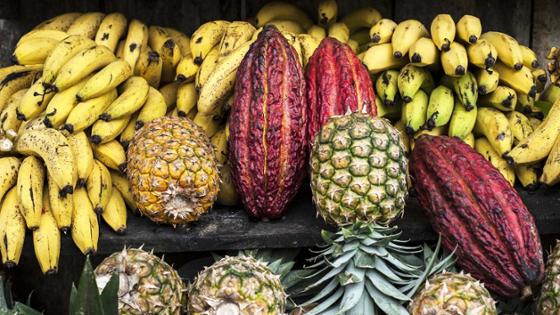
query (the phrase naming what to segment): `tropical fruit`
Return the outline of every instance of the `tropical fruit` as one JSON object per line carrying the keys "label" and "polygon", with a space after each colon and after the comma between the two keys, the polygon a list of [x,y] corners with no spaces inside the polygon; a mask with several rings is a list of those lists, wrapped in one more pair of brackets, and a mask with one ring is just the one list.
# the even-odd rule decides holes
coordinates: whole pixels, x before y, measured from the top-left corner
{"label": "tropical fruit", "polygon": [[537,304],[537,314],[542,315],[554,315],[560,313],[560,243],[557,239],[556,245],[548,257],[545,273],[545,277]]}

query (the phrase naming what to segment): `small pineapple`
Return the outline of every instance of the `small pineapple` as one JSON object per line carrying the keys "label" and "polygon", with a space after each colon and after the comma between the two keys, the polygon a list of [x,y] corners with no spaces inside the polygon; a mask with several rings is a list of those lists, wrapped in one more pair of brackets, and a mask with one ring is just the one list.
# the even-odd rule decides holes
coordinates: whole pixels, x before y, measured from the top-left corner
{"label": "small pineapple", "polygon": [[545,272],[545,278],[542,287],[540,296],[538,300],[537,307],[538,311],[537,314],[544,315],[553,315],[560,314],[560,241],[556,241],[558,242],[549,256]]}
{"label": "small pineapple", "polygon": [[133,315],[156,314],[178,315],[182,314],[185,297],[185,286],[177,272],[169,265],[158,257],[141,249],[125,249],[120,252],[115,253],[108,257],[99,264],[95,270],[97,284],[100,291],[105,287],[114,273],[119,274],[118,306],[120,315]]}
{"label": "small pineapple", "polygon": [[407,162],[404,146],[396,129],[385,119],[372,117],[362,113],[354,113],[343,116],[334,116],[329,119],[315,139],[311,155],[311,184],[313,199],[319,213],[327,222],[342,225],[354,223],[358,221],[387,224],[403,212],[407,193]]}
{"label": "small pineapple", "polygon": [[460,273],[453,273],[445,272],[435,276],[426,282],[424,289],[418,293],[412,302],[409,307],[411,315],[461,314],[484,315],[497,315],[495,303],[487,289],[478,281],[469,275]]}
{"label": "small pineapple", "polygon": [[227,314],[250,315],[274,315],[283,314],[286,308],[287,298],[281,283],[280,276],[273,274],[264,263],[249,256],[241,256],[231,257],[227,256],[201,272],[190,286],[188,292],[188,310],[190,315],[212,315]]}

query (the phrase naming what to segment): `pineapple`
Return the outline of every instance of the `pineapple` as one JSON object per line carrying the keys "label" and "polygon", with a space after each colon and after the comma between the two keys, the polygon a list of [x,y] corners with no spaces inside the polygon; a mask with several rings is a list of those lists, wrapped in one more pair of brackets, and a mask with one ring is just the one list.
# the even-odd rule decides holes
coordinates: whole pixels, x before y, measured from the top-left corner
{"label": "pineapple", "polygon": [[455,314],[492,315],[497,315],[495,303],[487,289],[478,281],[469,275],[460,273],[450,273],[446,272],[437,275],[427,281],[423,290],[416,295],[409,308],[411,315]]}
{"label": "pineapple", "polygon": [[201,272],[190,286],[188,292],[188,310],[190,315],[210,315],[227,314],[250,315],[275,315],[284,313],[287,301],[287,296],[282,285],[279,275],[273,274],[266,264],[249,256],[241,256],[231,257],[227,256]]}
{"label": "pineapple", "polygon": [[407,160],[405,156],[405,149],[398,132],[387,120],[358,113],[348,115],[331,117],[323,127],[315,140],[311,155],[311,184],[313,199],[319,214],[328,222],[338,225],[350,224],[357,221],[374,222],[385,224],[403,213],[407,191]]}
{"label": "pineapple", "polygon": [[560,241],[557,241],[557,243],[553,250],[549,255],[545,273],[545,277],[537,305],[538,310],[537,314],[544,315],[555,315],[560,313]]}
{"label": "pineapple", "polygon": [[130,182],[131,190],[139,211],[157,223],[182,224],[198,220],[199,216],[210,209],[217,197],[219,186],[219,175],[215,153],[209,139],[202,129],[187,118],[169,117],[162,117],[147,124],[137,132],[128,150],[127,173]]}
{"label": "pineapple", "polygon": [[155,314],[178,315],[183,313],[185,294],[185,286],[178,274],[173,268],[158,257],[141,249],[125,249],[120,252],[115,253],[108,257],[95,268],[95,274],[99,290],[103,290],[114,273],[118,273],[120,284],[118,290],[118,307],[120,315],[132,315]]}

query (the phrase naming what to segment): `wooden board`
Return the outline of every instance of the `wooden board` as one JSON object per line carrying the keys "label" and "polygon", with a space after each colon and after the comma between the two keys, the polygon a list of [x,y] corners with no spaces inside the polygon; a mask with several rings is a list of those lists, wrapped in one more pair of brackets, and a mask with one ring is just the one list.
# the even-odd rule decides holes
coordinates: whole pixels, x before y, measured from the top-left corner
{"label": "wooden board", "polygon": [[560,20],[558,16],[560,13],[560,6],[557,0],[535,0],[534,4],[532,32],[532,46],[539,56],[540,65],[546,65],[545,57],[551,46],[560,46]]}

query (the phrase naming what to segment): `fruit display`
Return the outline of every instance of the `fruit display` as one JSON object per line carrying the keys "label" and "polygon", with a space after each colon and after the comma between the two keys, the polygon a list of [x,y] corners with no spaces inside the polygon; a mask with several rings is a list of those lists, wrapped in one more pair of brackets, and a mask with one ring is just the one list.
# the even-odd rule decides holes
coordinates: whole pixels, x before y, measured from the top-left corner
{"label": "fruit display", "polygon": [[558,284],[560,280],[559,270],[560,248],[558,241],[549,255],[546,267],[545,277],[539,298],[537,304],[537,312],[541,315],[550,315],[558,313],[560,309],[560,290]]}

